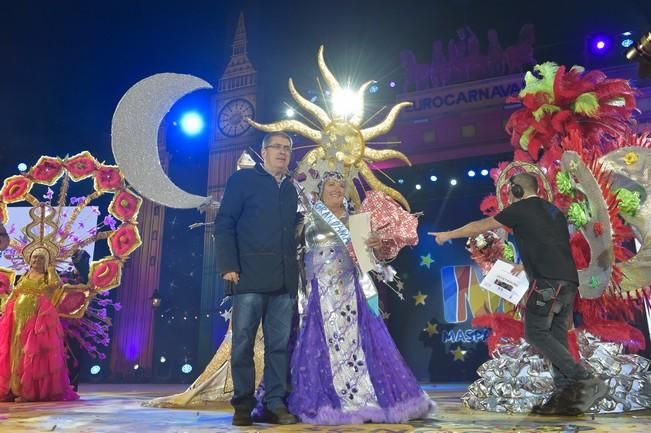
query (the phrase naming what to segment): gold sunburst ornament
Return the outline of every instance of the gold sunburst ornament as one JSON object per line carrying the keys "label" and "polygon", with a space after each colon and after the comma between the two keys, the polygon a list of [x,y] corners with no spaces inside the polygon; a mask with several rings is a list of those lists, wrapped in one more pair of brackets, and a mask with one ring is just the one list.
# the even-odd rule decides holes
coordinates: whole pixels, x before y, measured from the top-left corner
{"label": "gold sunburst ornament", "polygon": [[[384,120],[376,125],[366,128],[362,128],[364,113],[364,94],[374,81],[365,82],[354,94],[354,98],[350,98],[345,110],[334,110],[330,113],[299,94],[290,77],[289,82],[289,91],[296,103],[314,118],[316,129],[296,120],[283,120],[268,124],[260,124],[251,119],[247,119],[253,127],[266,132],[284,131],[297,133],[316,143],[318,147],[309,151],[299,163],[297,172],[307,173],[311,171],[319,173],[326,171],[340,171],[349,181],[349,188],[353,201],[359,204],[359,197],[352,180],[361,176],[372,189],[381,191],[398,202],[406,209],[410,209],[408,202],[398,191],[382,183],[373,173],[368,163],[393,159],[399,159],[411,166],[409,159],[401,152],[390,149],[376,149],[366,146],[369,140],[387,133],[393,126],[398,115],[401,110],[412,105],[412,102],[402,102],[393,106]],[[324,49],[322,45],[318,52],[318,64],[321,75],[334,98],[351,94],[351,91],[342,87],[325,63],[323,53]]]}

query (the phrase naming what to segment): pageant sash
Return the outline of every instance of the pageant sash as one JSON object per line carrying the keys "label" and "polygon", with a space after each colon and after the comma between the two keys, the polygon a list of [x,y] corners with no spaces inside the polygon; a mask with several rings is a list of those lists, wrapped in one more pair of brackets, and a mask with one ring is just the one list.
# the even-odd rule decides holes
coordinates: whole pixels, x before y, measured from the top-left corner
{"label": "pageant sash", "polygon": [[[352,244],[352,239],[349,230],[321,201],[317,201],[313,207],[314,212],[328,224],[345,246],[354,262],[357,264],[357,261]],[[359,276],[358,281],[367,301],[377,316],[377,300],[378,292],[372,280],[367,273],[359,271]]]}
{"label": "pageant sash", "polygon": [[320,217],[330,226],[349,252],[352,259],[357,262],[356,256],[355,256],[352,244],[352,239],[349,230],[321,201],[317,201],[313,206],[313,209],[319,217]]}

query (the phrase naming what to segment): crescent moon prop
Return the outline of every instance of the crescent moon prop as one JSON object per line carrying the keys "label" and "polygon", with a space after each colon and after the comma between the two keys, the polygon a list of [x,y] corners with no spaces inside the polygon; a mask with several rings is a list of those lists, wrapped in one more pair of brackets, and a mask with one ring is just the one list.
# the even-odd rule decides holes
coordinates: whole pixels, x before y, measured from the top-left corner
{"label": "crescent moon prop", "polygon": [[127,91],[117,105],[112,122],[112,149],[115,160],[128,182],[143,196],[159,204],[173,208],[197,208],[209,202],[210,198],[188,193],[174,184],[163,170],[158,153],[158,133],[163,119],[175,102],[185,95],[200,89],[212,89],[210,84],[196,76],[170,73],[161,73],[146,78],[138,82]]}
{"label": "crescent moon prop", "polygon": [[[561,158],[561,167],[572,174],[576,180],[574,187],[583,193],[588,199],[590,207],[590,221],[580,229],[590,248],[591,258],[588,268],[578,271],[579,277],[579,291],[582,298],[587,299],[594,299],[600,297],[609,286],[613,270],[614,256],[612,237],[612,229],[607,205],[597,181],[592,173],[584,163],[575,151],[565,151]],[[595,234],[594,225],[598,222],[602,224],[602,235]]]}
{"label": "crescent moon prop", "polygon": [[635,216],[620,214],[624,220],[636,229],[636,235],[641,243],[641,247],[635,256],[624,262],[618,263],[618,267],[624,276],[620,284],[621,289],[628,292],[647,287],[651,285],[651,201],[650,197],[651,179],[651,149],[640,147],[626,147],[609,153],[598,159],[605,169],[611,172],[612,184],[613,189],[624,187],[633,190],[643,191],[641,205]]}

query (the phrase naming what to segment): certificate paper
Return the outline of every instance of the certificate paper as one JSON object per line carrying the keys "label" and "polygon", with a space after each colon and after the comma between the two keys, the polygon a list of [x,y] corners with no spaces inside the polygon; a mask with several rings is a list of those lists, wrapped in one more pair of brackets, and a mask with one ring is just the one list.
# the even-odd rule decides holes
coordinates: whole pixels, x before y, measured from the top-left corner
{"label": "certificate paper", "polygon": [[525,272],[523,271],[516,275],[510,274],[514,265],[498,260],[493,266],[480,284],[481,287],[516,305],[518,304],[528,289],[529,285]]}
{"label": "certificate paper", "polygon": [[370,213],[358,213],[349,216],[349,230],[351,235],[353,247],[361,271],[365,273],[371,271],[374,266],[371,249],[366,245],[366,241],[370,235],[371,230],[370,217]]}

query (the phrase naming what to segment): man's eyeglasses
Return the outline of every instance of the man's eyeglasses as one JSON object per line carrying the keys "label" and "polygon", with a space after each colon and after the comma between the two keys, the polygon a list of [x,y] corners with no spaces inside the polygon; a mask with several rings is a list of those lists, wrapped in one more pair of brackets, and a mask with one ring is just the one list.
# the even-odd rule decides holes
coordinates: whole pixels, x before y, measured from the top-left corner
{"label": "man's eyeglasses", "polygon": [[275,143],[265,146],[265,148],[271,148],[275,150],[282,150],[288,153],[291,153],[292,151],[292,147],[289,145],[284,145],[276,143]]}

